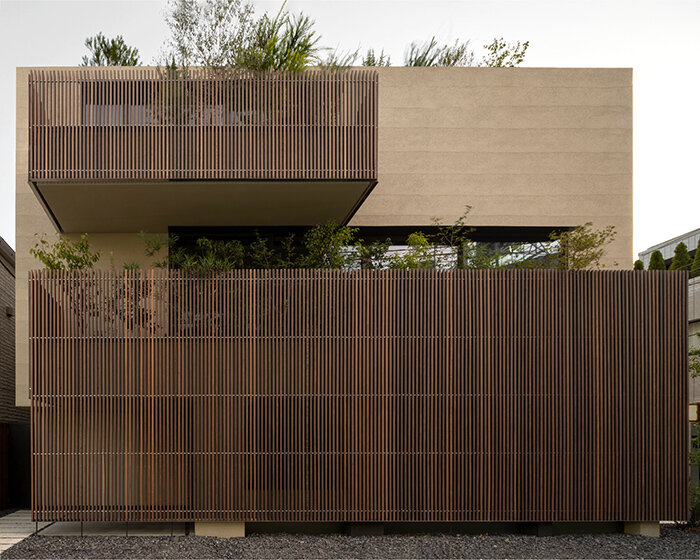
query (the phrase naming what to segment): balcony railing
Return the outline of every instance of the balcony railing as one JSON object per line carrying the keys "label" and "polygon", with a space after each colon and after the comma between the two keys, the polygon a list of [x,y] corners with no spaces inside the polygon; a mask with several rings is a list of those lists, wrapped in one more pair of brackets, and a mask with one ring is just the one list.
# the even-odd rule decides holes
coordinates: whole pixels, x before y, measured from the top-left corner
{"label": "balcony railing", "polygon": [[684,519],[687,511],[687,275],[677,272],[451,271],[239,271],[202,278],[173,271],[30,273],[33,513],[40,520],[414,521],[603,521]]}
{"label": "balcony railing", "polygon": [[31,181],[152,180],[176,179],[248,180],[371,180],[377,178],[377,73],[370,70],[325,71],[311,70],[300,73],[255,73],[240,71],[217,77],[198,76],[197,71],[175,76],[159,69],[107,70],[83,70],[33,71],[29,77],[29,175]]}

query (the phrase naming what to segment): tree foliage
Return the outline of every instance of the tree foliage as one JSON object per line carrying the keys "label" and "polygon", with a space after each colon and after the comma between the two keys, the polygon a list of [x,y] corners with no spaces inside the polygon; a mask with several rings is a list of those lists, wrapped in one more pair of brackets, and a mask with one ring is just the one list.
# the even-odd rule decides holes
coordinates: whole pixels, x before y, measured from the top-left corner
{"label": "tree foliage", "polygon": [[383,48],[379,54],[375,53],[374,49],[370,48],[362,58],[361,62],[362,66],[375,67],[386,67],[391,66],[390,56],[385,55]]}
{"label": "tree foliage", "polygon": [[484,45],[486,53],[482,60],[481,66],[492,67],[514,67],[520,65],[524,60],[526,52],[529,46],[529,40],[521,44],[519,40],[515,44],[508,43],[502,38],[494,38],[491,44]]}
{"label": "tree foliage", "polygon": [[91,53],[82,57],[82,66],[136,66],[140,64],[138,49],[128,46],[121,35],[119,35],[112,39],[106,38],[101,32],[96,35],[85,39],[85,46]]}
{"label": "tree foliage", "polygon": [[633,270],[638,270],[643,271],[644,269],[644,264],[642,260],[637,259],[637,260],[634,261]]}
{"label": "tree foliage", "polygon": [[361,269],[375,270],[386,269],[389,267],[390,259],[389,251],[392,244],[392,240],[388,238],[383,241],[375,241],[371,243],[364,243],[361,239],[356,243],[355,248],[357,256],[357,263]]}
{"label": "tree foliage", "polygon": [[339,70],[348,68],[354,65],[359,55],[359,50],[344,53],[336,49],[325,49],[328,51],[326,57],[318,63],[320,67],[327,70]]}
{"label": "tree foliage", "polygon": [[144,230],[138,233],[138,235],[144,243],[144,249],[147,257],[156,259],[153,263],[153,268],[168,268],[171,264],[171,253],[175,251],[177,246],[178,237],[173,235],[164,235],[160,234],[152,235],[147,234]]}
{"label": "tree foliage", "polygon": [[252,269],[271,269],[276,267],[277,263],[277,259],[274,250],[270,246],[267,239],[260,236],[259,232],[256,231],[256,239],[249,246],[248,251],[249,261]]}
{"label": "tree foliage", "polygon": [[651,254],[649,263],[648,270],[666,270],[666,265],[663,257],[660,251],[656,250]]}
{"label": "tree foliage", "polygon": [[700,242],[699,240],[694,256],[692,264],[690,270],[690,278],[700,277]]}
{"label": "tree foliage", "polygon": [[692,262],[685,243],[681,242],[675,247],[673,258],[668,270],[676,270],[689,271],[691,267]]}
{"label": "tree foliage", "polygon": [[434,66],[450,67],[459,66],[473,66],[475,58],[474,53],[469,46],[469,41],[462,42],[458,40],[453,44],[449,44],[439,45],[435,37],[424,43],[412,42],[405,55],[405,66],[419,67]]}
{"label": "tree foliage", "polygon": [[196,242],[196,248],[178,248],[170,254],[170,267],[202,273],[207,272],[219,272],[242,268],[244,260],[244,246],[239,240],[212,240],[205,238],[199,238]]}
{"label": "tree foliage", "polygon": [[51,242],[43,236],[38,238],[33,248],[30,249],[30,254],[39,259],[48,270],[77,270],[92,269],[94,265],[99,259],[101,255],[100,251],[92,251],[87,234],[82,234],[78,240],[74,241],[63,235],[58,235],[56,242]]}
{"label": "tree foliage", "polygon": [[[163,52],[165,65],[183,68],[198,66],[214,70],[237,69],[299,71],[311,65],[332,69],[345,68],[354,64],[359,56],[359,51],[345,53],[321,47],[314,20],[302,13],[292,14],[287,10],[285,1],[275,17],[266,13],[257,18],[251,0],[170,0],[166,14],[166,20],[171,36]],[[529,42],[511,44],[496,38],[490,45],[485,45],[486,53],[481,61],[477,61],[469,40],[456,40],[452,43],[439,44],[433,36],[427,43],[412,42],[405,54],[405,66],[517,66],[523,62]],[[361,59],[362,66],[390,66],[390,57],[382,51],[378,54],[371,47]]]}
{"label": "tree foliage", "polygon": [[331,221],[308,229],[298,242],[293,235],[273,243],[271,238],[264,238],[257,234],[255,240],[245,246],[238,241],[216,241],[200,238],[194,247],[181,246],[175,236],[151,236],[141,233],[147,256],[158,259],[154,262],[154,267],[168,267],[201,272],[214,272],[238,268],[268,269],[272,268],[389,269],[490,269],[498,268],[515,269],[568,269],[579,270],[604,268],[603,260],[608,244],[615,239],[615,227],[594,228],[590,222],[569,231],[553,231],[547,242],[495,244],[472,241],[469,235],[475,230],[466,224],[471,207],[466,206],[462,215],[449,225],[435,218],[429,232],[417,231],[408,235],[403,245],[395,245],[391,239],[369,242],[357,238],[358,228],[338,225]]}
{"label": "tree foliage", "polygon": [[438,263],[436,252],[436,247],[423,232],[414,232],[408,236],[405,250],[394,255],[389,261],[389,267],[393,269],[433,269],[437,267]]}
{"label": "tree foliage", "polygon": [[475,56],[474,52],[470,47],[470,40],[465,41],[455,40],[454,45],[446,44],[442,47],[438,58],[437,65],[444,67],[468,67],[475,66]]}
{"label": "tree foliage", "polygon": [[409,46],[404,58],[404,62],[405,66],[414,66],[418,67],[433,66],[437,66],[437,62],[440,54],[440,48],[434,36],[428,42],[422,43],[414,42]]}
{"label": "tree foliage", "polygon": [[276,70],[299,71],[311,64],[319,62],[318,36],[314,28],[314,21],[304,14],[293,15],[283,6],[274,18],[265,13],[256,19],[252,4],[245,0],[209,0],[202,2],[195,0],[171,0],[166,15],[166,22],[170,28],[171,38],[165,49],[165,61],[173,61],[181,67],[200,66],[216,70],[242,68],[257,70]]}
{"label": "tree foliage", "polygon": [[607,245],[614,241],[616,234],[614,226],[609,226],[599,229],[595,229],[590,221],[585,224],[577,227],[570,231],[554,232],[550,235],[550,240],[558,244],[559,259],[557,268],[564,269],[584,270],[594,268],[605,268],[601,261],[606,251]]}
{"label": "tree foliage", "polygon": [[346,226],[338,226],[334,221],[329,221],[324,224],[316,226],[307,231],[303,240],[304,250],[299,261],[299,268],[343,268],[352,264],[355,257],[354,252],[349,249],[354,243],[357,229]]}
{"label": "tree foliage", "polygon": [[194,0],[171,0],[168,5],[165,17],[171,36],[165,48],[165,59],[184,67],[193,65],[214,68],[222,68],[237,65],[240,54],[252,37],[255,25],[253,7],[249,2],[241,0],[211,0],[204,2],[198,2]]}
{"label": "tree foliage", "polygon": [[278,14],[272,18],[265,14],[255,22],[253,34],[241,50],[239,60],[233,65],[256,70],[276,70],[299,71],[313,63],[319,62],[318,54],[319,50],[318,45],[319,38],[314,29],[314,21],[304,14],[292,15],[282,8]]}

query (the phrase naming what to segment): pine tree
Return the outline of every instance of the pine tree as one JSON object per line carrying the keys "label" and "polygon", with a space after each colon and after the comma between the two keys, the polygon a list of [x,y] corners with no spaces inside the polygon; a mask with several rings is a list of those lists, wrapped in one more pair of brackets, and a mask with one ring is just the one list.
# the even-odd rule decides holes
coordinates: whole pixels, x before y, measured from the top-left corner
{"label": "pine tree", "polygon": [[700,276],[700,240],[697,246],[692,264],[690,270],[690,277],[692,278]]}
{"label": "pine tree", "polygon": [[665,262],[662,255],[660,251],[656,250],[651,255],[648,270],[666,270]]}
{"label": "pine tree", "polygon": [[644,265],[642,261],[638,259],[634,263],[633,269],[636,270],[644,270]]}
{"label": "pine tree", "polygon": [[671,270],[689,271],[691,266],[691,259],[686,246],[684,242],[680,242],[676,247],[674,252],[674,256],[671,264],[669,268]]}
{"label": "pine tree", "polygon": [[90,55],[83,56],[82,62],[82,66],[136,66],[140,64],[138,49],[128,46],[120,35],[113,39],[106,38],[101,32],[95,36],[86,38],[85,43],[85,47],[90,51]]}

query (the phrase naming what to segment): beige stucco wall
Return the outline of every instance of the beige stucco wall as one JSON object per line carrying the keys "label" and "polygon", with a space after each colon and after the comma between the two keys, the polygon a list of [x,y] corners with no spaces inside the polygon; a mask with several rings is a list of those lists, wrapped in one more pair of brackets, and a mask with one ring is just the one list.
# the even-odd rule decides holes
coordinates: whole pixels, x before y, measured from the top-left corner
{"label": "beige stucco wall", "polygon": [[429,225],[433,216],[450,222],[460,215],[465,205],[473,206],[468,223],[479,226],[576,226],[591,220],[596,226],[615,225],[618,237],[607,253],[606,264],[630,268],[633,261],[632,238],[632,69],[445,68],[383,68],[379,70],[379,101],[378,184],[350,223],[359,226],[394,225]]}
{"label": "beige stucco wall", "polygon": [[[352,225],[428,225],[435,216],[449,222],[458,217],[466,204],[473,206],[469,224],[480,226],[573,226],[592,221],[597,226],[615,225],[619,235],[606,256],[607,265],[632,266],[632,69],[583,69],[383,68],[379,70],[379,183],[355,216]],[[17,68],[16,257],[16,317],[17,405],[28,405],[28,330],[27,271],[37,267],[37,262],[29,253],[37,234],[56,232],[28,183],[27,170],[27,78],[29,69]],[[134,260],[148,266],[142,243],[135,234],[108,234],[89,232],[93,247],[104,251],[100,266],[120,268],[123,263]]]}
{"label": "beige stucco wall", "polygon": [[[38,236],[45,235],[51,237],[55,235],[56,231],[28,183],[28,106],[27,79],[29,68],[17,68],[16,173],[16,287],[15,291],[16,307],[16,402],[18,406],[29,406],[29,376],[28,317],[28,270],[40,268],[40,263],[28,252],[34,245]],[[136,234],[102,234],[98,232],[88,232],[92,247],[102,253],[98,266],[104,268],[121,268],[125,262],[137,261],[142,267],[148,267],[153,261],[145,256],[143,243]],[[71,236],[79,238],[79,233]]]}

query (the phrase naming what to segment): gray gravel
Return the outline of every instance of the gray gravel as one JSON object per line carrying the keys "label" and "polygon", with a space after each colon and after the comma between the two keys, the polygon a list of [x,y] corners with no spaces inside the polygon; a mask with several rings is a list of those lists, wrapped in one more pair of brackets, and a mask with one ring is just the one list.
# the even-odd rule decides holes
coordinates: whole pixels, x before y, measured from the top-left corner
{"label": "gray gravel", "polygon": [[317,536],[280,534],[276,535],[252,535],[242,539],[224,539],[191,536],[175,537],[82,537],[32,536],[3,553],[2,558],[457,558],[700,558],[700,534],[672,527],[663,527],[660,539],[618,534],[540,537],[516,535],[482,536],[434,535],[363,537],[336,535]]}

